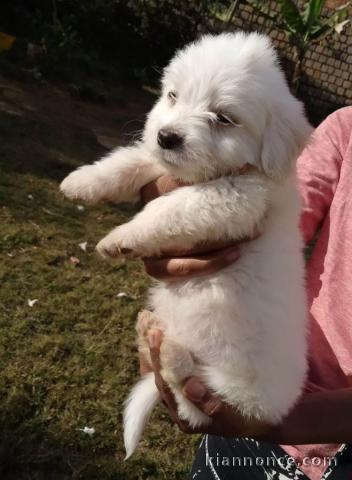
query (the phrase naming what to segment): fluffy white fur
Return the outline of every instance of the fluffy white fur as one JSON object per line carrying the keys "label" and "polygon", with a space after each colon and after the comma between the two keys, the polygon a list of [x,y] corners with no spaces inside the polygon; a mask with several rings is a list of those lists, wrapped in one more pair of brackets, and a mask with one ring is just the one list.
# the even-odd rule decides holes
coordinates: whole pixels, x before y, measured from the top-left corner
{"label": "fluffy white fur", "polygon": [[[142,186],[166,172],[191,184],[152,201],[129,222],[116,228],[96,246],[102,254],[116,254],[129,250],[141,255],[158,255],[165,249],[192,247],[200,242],[244,238],[261,229],[261,236],[242,246],[240,260],[220,272],[195,279],[168,283],[159,282],[151,291],[150,305],[165,333],[161,357],[162,373],[176,396],[180,416],[195,426],[206,423],[210,419],[182,396],[180,382],[190,374],[202,377],[207,385],[244,415],[276,423],[287,413],[299,395],[305,378],[306,366],[306,305],[301,238],[298,227],[300,205],[295,185],[294,164],[311,131],[300,102],[291,95],[278,65],[275,52],[267,37],[255,33],[249,34],[238,33],[204,37],[178,52],[164,72],[161,97],[148,116],[142,141],[130,147],[117,149],[97,163],[79,168],[63,181],[61,189],[68,197],[93,202],[108,199],[116,202],[137,200]],[[125,443],[128,456],[134,451],[150,412],[159,398],[152,376],[141,380],[130,396],[125,415]],[[161,128],[174,131],[183,138],[183,146],[170,150],[161,149],[156,141]],[[247,164],[253,166],[245,173],[236,176],[237,170]],[[225,115],[230,122],[226,125],[218,115]]]}

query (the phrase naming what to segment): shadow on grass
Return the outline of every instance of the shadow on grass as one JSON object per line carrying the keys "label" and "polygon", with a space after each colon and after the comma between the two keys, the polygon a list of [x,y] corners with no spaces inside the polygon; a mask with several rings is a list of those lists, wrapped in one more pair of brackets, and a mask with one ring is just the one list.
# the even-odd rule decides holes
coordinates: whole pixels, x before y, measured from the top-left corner
{"label": "shadow on grass", "polygon": [[[123,462],[121,415],[124,400],[137,374],[137,357],[134,326],[137,313],[145,303],[145,293],[149,282],[140,263],[132,261],[109,264],[97,258],[93,246],[113,227],[127,221],[136,211],[130,207],[104,205],[78,209],[75,204],[64,199],[58,188],[58,182],[71,170],[81,164],[93,161],[107,150],[99,143],[100,135],[112,138],[116,144],[124,143],[117,133],[127,118],[139,118],[142,108],[136,101],[124,109],[97,106],[73,100],[67,93],[53,86],[23,85],[6,81],[0,76],[0,328],[0,480],[64,480],[68,479],[101,480],[180,480],[185,478],[192,456],[191,439],[177,432],[166,413],[156,412],[137,453],[129,462]],[[85,426],[94,427],[96,432],[91,438],[80,430]],[[118,292],[128,293],[130,300],[119,298]],[[29,299],[39,299],[33,307],[28,304]],[[86,252],[80,248],[81,242],[87,242]]]}
{"label": "shadow on grass", "polygon": [[11,172],[32,174],[41,177],[47,177],[54,180],[59,181],[79,164],[90,163],[107,151],[99,145],[93,133],[86,129],[78,126],[68,120],[64,123],[59,123],[57,119],[45,117],[29,112],[18,114],[0,111],[0,137],[8,140],[0,143],[0,168],[7,173]]}
{"label": "shadow on grass", "polygon": [[102,106],[73,97],[68,86],[58,86],[41,83],[22,84],[16,81],[10,81],[0,76],[0,138],[5,139],[0,145],[0,167],[7,172],[26,173],[59,181],[70,171],[81,164],[91,163],[115,146],[125,144],[133,140],[143,126],[145,114],[154,100],[154,96],[140,89],[132,93],[126,88],[125,100]]}

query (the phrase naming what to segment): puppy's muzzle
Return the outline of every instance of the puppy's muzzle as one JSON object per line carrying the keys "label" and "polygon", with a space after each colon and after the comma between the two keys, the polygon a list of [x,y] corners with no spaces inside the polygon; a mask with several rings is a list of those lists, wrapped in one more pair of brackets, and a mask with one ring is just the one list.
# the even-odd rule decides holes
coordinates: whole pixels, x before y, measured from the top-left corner
{"label": "puppy's muzzle", "polygon": [[158,133],[157,141],[159,146],[163,149],[170,150],[175,149],[183,145],[183,137],[174,131],[173,131],[166,129],[161,129]]}

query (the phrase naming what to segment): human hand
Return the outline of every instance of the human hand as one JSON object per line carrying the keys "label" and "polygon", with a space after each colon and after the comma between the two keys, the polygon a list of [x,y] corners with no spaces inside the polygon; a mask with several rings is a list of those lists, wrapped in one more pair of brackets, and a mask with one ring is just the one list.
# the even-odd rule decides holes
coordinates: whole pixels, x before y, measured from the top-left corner
{"label": "human hand", "polygon": [[155,381],[163,401],[169,412],[171,417],[181,430],[186,433],[206,433],[221,436],[251,437],[253,438],[262,435],[270,429],[269,425],[256,419],[247,420],[235,408],[222,401],[221,398],[209,390],[199,378],[193,377],[186,379],[183,385],[183,392],[186,398],[196,405],[200,410],[211,418],[211,424],[197,428],[191,428],[187,422],[179,418],[177,411],[177,405],[174,397],[169,387],[161,376],[160,372],[161,368],[160,361],[160,348],[162,341],[162,331],[155,329],[151,329],[148,336],[150,349],[150,355],[152,364],[147,371],[153,370],[155,375]]}

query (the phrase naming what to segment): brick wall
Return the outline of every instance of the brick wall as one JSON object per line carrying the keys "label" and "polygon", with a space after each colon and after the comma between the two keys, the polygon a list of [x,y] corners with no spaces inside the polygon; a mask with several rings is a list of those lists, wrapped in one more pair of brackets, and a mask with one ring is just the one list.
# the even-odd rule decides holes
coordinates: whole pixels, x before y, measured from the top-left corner
{"label": "brick wall", "polygon": [[[329,113],[339,107],[352,104],[352,28],[350,23],[340,35],[336,34],[329,36],[319,44],[313,44],[306,56],[303,65],[299,95],[305,103],[312,120],[318,122]],[[246,3],[239,2],[232,21],[234,27],[250,31],[258,31],[268,34],[272,38],[274,45],[278,48],[283,66],[289,80],[293,71],[294,59],[294,50],[289,44],[284,32],[277,29],[273,21],[261,15]],[[345,3],[345,1],[337,0],[331,0],[327,2],[327,7],[334,7]],[[267,1],[262,4],[270,4],[271,12],[278,12],[278,6],[276,1]],[[323,15],[330,15],[332,11],[326,7]]]}

